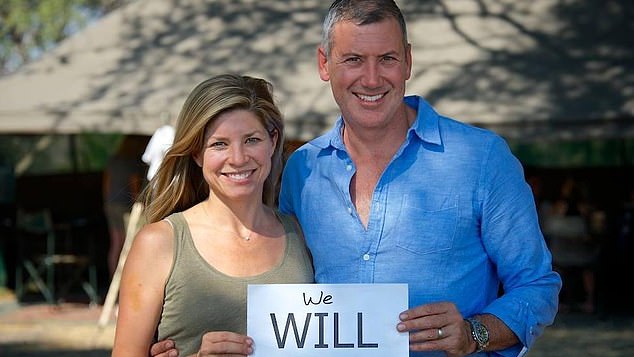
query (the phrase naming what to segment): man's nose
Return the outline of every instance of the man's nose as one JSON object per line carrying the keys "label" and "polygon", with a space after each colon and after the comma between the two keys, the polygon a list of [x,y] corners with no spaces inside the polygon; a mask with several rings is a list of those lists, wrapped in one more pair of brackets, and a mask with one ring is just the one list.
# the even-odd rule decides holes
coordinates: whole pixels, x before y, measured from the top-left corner
{"label": "man's nose", "polygon": [[363,71],[363,79],[362,84],[366,87],[372,88],[380,86],[380,69],[378,64],[374,62],[370,61],[365,64]]}

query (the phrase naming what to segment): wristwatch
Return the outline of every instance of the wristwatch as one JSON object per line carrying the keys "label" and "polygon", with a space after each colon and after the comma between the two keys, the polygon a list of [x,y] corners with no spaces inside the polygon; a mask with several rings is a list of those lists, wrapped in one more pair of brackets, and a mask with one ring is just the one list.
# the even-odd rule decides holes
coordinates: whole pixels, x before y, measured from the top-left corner
{"label": "wristwatch", "polygon": [[472,317],[464,320],[469,323],[473,340],[476,342],[476,353],[484,350],[488,346],[489,342],[489,332],[486,326],[476,319]]}

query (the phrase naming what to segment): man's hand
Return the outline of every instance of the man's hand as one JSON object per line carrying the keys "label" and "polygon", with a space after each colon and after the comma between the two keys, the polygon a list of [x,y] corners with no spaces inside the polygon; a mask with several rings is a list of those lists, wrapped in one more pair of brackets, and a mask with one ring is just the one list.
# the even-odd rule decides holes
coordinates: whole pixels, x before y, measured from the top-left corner
{"label": "man's hand", "polygon": [[163,340],[153,344],[150,349],[150,356],[155,357],[175,357],[179,356],[179,353],[175,346],[174,342],[171,340]]}
{"label": "man's hand", "polygon": [[209,356],[246,356],[253,353],[253,341],[250,337],[232,332],[222,331],[207,332],[203,336],[201,346],[199,351],[196,357]]}
{"label": "man's hand", "polygon": [[[253,353],[253,340],[249,337],[232,332],[222,331],[206,332],[202,337],[201,345],[199,351],[196,355],[197,357],[208,356],[246,356]],[[150,349],[150,355],[153,357],[175,357],[179,356],[179,352],[176,348],[173,340],[163,340],[152,345]]]}
{"label": "man's hand", "polygon": [[445,351],[448,357],[458,357],[466,355],[474,351],[475,343],[471,337],[469,329],[461,314],[453,303],[445,302],[441,302],[418,306],[401,313],[399,317],[401,321],[397,326],[397,330],[402,332],[409,331],[410,335],[410,351]]}

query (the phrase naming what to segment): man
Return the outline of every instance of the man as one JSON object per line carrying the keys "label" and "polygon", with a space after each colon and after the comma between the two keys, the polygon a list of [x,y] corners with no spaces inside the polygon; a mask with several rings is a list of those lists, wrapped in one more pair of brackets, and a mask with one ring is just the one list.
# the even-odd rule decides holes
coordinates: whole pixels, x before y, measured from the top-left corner
{"label": "man", "polygon": [[530,188],[525,182],[521,166],[500,137],[488,131],[472,127],[439,115],[420,96],[405,97],[405,85],[411,74],[412,57],[404,20],[399,8],[392,0],[337,0],[332,4],[324,24],[323,40],[317,52],[320,79],[330,82],[332,92],[342,114],[331,131],[299,148],[289,159],[283,175],[280,197],[280,210],[298,217],[314,259],[315,277],[317,283],[408,283],[410,308],[401,314],[397,330],[410,332],[410,356],[462,356],[483,350],[490,355],[516,356],[524,352],[554,319],[562,280],[552,269],[550,256],[539,228],[535,206]]}

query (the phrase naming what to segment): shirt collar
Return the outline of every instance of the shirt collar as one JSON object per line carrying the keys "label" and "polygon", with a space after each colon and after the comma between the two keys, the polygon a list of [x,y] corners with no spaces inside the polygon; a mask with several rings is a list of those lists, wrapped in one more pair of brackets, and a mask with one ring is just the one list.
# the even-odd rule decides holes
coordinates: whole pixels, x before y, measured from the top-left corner
{"label": "shirt collar", "polygon": [[[412,134],[418,136],[421,140],[437,145],[442,145],[439,127],[439,116],[435,111],[422,97],[413,95],[404,97],[404,103],[416,110],[417,115],[415,120],[408,132],[408,136]],[[340,115],[331,130],[319,137],[313,140],[313,144],[322,149],[331,146],[339,150],[345,150],[341,133],[344,125],[342,116]]]}
{"label": "shirt collar", "polygon": [[416,118],[409,131],[408,135],[413,132],[416,135],[423,141],[437,145],[442,145],[442,141],[439,126],[439,116],[432,106],[427,103],[421,96],[405,96],[404,101],[407,105],[416,110],[417,114]]}
{"label": "shirt collar", "polygon": [[313,140],[312,143],[316,146],[322,149],[326,149],[330,146],[340,150],[345,150],[342,135],[341,135],[344,124],[342,116],[340,115],[332,128],[327,132],[323,135]]}

